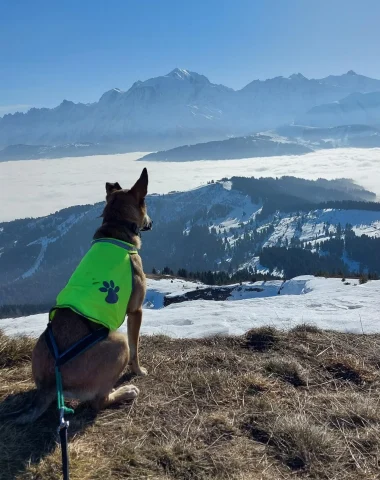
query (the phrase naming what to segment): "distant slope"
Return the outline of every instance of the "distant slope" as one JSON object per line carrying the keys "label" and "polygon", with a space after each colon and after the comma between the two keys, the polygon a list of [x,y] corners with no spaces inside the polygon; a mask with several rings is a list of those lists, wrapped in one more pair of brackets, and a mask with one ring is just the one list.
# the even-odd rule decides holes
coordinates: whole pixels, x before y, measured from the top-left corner
{"label": "distant slope", "polygon": [[267,135],[258,134],[249,136],[233,138],[221,141],[215,141],[191,145],[187,145],[164,151],[149,154],[139,159],[141,161],[175,161],[179,162],[203,160],[218,160],[273,156],[290,155],[299,155],[312,152],[310,148],[290,141],[280,140]]}
{"label": "distant slope", "polygon": [[139,159],[145,161],[179,162],[205,160],[219,160],[292,155],[300,155],[320,149],[353,147],[358,148],[373,148],[380,147],[380,129],[362,124],[354,124],[325,128],[300,125],[285,125],[268,132],[242,137],[231,138],[226,140],[187,145],[168,150],[151,153]]}
{"label": "distant slope", "polygon": [[[196,272],[209,270],[234,271],[244,266],[261,271],[269,271],[264,265],[260,265],[259,255],[262,248],[289,245],[301,248],[330,239],[330,233],[334,236],[340,222],[343,229],[350,223],[355,236],[365,234],[372,238],[380,237],[380,204],[366,202],[374,198],[373,194],[347,181],[308,181],[291,177],[279,179],[249,179],[236,177],[187,192],[149,196],[148,201],[149,213],[154,221],[154,230],[143,235],[142,256],[146,272],[168,266],[176,271],[181,268]],[[18,220],[0,224],[0,304],[44,304],[52,302],[90,245],[93,234],[100,224],[103,203],[92,205],[73,207],[42,218]],[[323,265],[314,256],[306,259],[308,264],[298,266],[297,274],[308,272]],[[344,268],[343,259],[337,259],[335,263],[330,262],[327,268]],[[352,251],[355,257],[361,245],[352,244]],[[378,247],[372,243],[365,250],[368,254]],[[368,264],[368,255],[359,259],[364,264]],[[329,204],[320,204],[321,200],[329,200]]]}
{"label": "distant slope", "polygon": [[358,124],[375,126],[380,124],[380,92],[366,93],[368,94],[354,93],[338,101],[320,105],[314,107],[306,113],[297,117],[295,122],[298,124],[320,127],[333,127],[343,125]]}
{"label": "distant slope", "polygon": [[100,155],[122,153],[127,153],[127,149],[116,145],[104,144],[76,143],[77,144],[54,145],[56,146],[42,145],[24,145],[22,144],[9,146],[0,151],[0,162],[9,161],[36,159],[50,159],[66,157],[77,157],[93,155]]}
{"label": "distant slope", "polygon": [[298,125],[290,125],[276,128],[275,133],[289,138],[290,140],[311,146],[316,149],[321,148],[339,148],[344,147],[367,148],[373,148],[380,147],[380,129],[366,125],[355,124],[351,125],[344,125],[326,128],[322,127],[313,127]]}

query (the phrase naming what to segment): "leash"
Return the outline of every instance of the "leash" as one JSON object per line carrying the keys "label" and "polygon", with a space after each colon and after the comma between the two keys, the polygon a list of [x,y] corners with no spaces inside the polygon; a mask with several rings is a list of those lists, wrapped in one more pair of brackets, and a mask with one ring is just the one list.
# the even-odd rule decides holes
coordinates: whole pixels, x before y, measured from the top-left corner
{"label": "leash", "polygon": [[64,401],[61,372],[58,364],[55,368],[56,381],[57,397],[57,405],[59,412],[59,422],[58,431],[60,439],[62,460],[62,471],[64,480],[69,480],[70,477],[69,472],[68,439],[68,433],[69,421],[66,421],[64,417],[65,414],[74,414],[74,410],[65,406]]}
{"label": "leash", "polygon": [[51,322],[49,322],[45,334],[45,339],[50,352],[54,358],[55,362],[56,389],[57,393],[57,406],[59,413],[59,425],[57,431],[59,435],[60,439],[62,462],[62,468],[63,480],[69,480],[69,466],[68,443],[68,433],[69,421],[65,420],[65,414],[74,414],[74,410],[65,406],[62,381],[62,377],[60,367],[97,343],[107,337],[109,333],[109,329],[102,327],[92,332],[88,335],[77,342],[62,353],[59,353],[58,347],[55,340],[52,329]]}

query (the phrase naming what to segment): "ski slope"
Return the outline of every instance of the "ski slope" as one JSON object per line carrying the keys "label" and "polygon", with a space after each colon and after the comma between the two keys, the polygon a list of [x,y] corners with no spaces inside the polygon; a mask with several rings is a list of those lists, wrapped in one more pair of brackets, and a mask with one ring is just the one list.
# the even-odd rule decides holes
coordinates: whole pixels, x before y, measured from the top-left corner
{"label": "ski slope", "polygon": [[[380,324],[378,314],[380,307],[380,281],[371,281],[360,286],[357,280],[347,280],[348,286],[339,279],[328,279],[310,276],[299,276],[284,283],[280,281],[260,282],[253,284],[236,285],[227,301],[213,301],[201,300],[172,304],[162,309],[164,295],[175,295],[182,294],[203,285],[179,280],[148,280],[148,290],[143,317],[142,334],[164,334],[174,338],[198,338],[217,334],[228,335],[240,335],[252,328],[269,325],[283,329],[288,329],[303,323],[311,324],[324,329],[366,334],[380,332]],[[0,320],[0,328],[10,335],[23,334],[37,336],[45,329],[47,321],[47,313],[20,318]],[[258,287],[256,292],[248,289],[253,286]],[[126,323],[120,329],[126,333]]]}
{"label": "ski slope", "polygon": [[[66,207],[83,204],[90,204],[103,200],[105,196],[104,185],[106,181],[113,182],[117,181],[127,188],[138,178],[145,163],[135,161],[142,156],[144,152],[123,154],[67,158],[48,160],[33,160],[6,162],[0,163],[0,221],[8,221],[18,218],[37,217],[49,214]],[[150,177],[149,193],[163,193],[174,191],[185,191],[207,183],[207,181],[231,177],[232,175],[250,177],[291,175],[308,179],[317,179],[321,177],[328,179],[343,178],[350,178],[380,196],[380,172],[379,166],[380,148],[366,149],[347,148],[323,150],[299,156],[262,157],[233,160],[221,160],[171,163],[151,162],[147,165]]]}

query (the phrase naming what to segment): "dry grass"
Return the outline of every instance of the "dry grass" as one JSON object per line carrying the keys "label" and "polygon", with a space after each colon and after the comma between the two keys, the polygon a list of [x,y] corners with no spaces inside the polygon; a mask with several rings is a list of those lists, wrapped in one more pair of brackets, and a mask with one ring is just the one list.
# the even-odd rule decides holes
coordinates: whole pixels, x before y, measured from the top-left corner
{"label": "dry grass", "polygon": [[10,338],[4,335],[0,329],[0,368],[21,364],[26,361],[30,360],[30,355],[34,344],[34,340],[28,337]]}
{"label": "dry grass", "polygon": [[254,329],[248,331],[245,336],[246,340],[246,346],[250,349],[260,351],[265,351],[273,348],[279,341],[279,337],[276,330],[272,327],[262,327]]}
{"label": "dry grass", "polygon": [[[161,336],[142,338],[141,358],[151,375],[133,380],[140,388],[142,394],[134,404],[106,410],[96,415],[83,404],[70,419],[70,442],[71,476],[72,480],[141,479],[177,479],[185,480],[218,479],[242,480],[316,479],[379,479],[380,389],[378,362],[380,355],[380,336],[354,335],[320,331],[306,326],[287,333],[269,329],[252,330],[242,338],[218,337],[202,340],[174,340]],[[0,479],[60,479],[60,452],[56,442],[57,412],[53,406],[44,417],[31,426],[15,426],[10,420],[2,421],[0,428]],[[30,356],[33,341],[26,339],[9,339],[0,335],[0,414],[17,408],[30,397]]]}
{"label": "dry grass", "polygon": [[306,375],[303,371],[301,365],[294,359],[284,359],[281,357],[277,357],[275,356],[265,363],[265,367],[266,371],[276,376],[289,383],[295,387],[305,386],[307,383]]}

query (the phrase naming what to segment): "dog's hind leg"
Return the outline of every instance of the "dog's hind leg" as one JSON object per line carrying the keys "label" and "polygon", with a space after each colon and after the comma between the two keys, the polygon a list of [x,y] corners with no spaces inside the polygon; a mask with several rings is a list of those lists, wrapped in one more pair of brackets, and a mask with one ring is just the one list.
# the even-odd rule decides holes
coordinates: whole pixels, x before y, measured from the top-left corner
{"label": "dog's hind leg", "polygon": [[122,403],[126,401],[134,400],[139,394],[139,390],[136,386],[132,385],[126,385],[118,388],[111,392],[105,396],[99,396],[91,402],[92,407],[98,410],[114,405]]}
{"label": "dog's hind leg", "polygon": [[[112,390],[127,364],[129,357],[128,341],[126,337],[118,332],[111,332],[106,339],[76,358],[71,365],[72,372],[67,372],[67,394],[72,398],[76,398],[85,402],[89,402],[97,411],[110,405],[133,399],[138,395],[138,388],[132,385],[128,385]],[[65,376],[63,375],[64,387],[65,385]]]}

